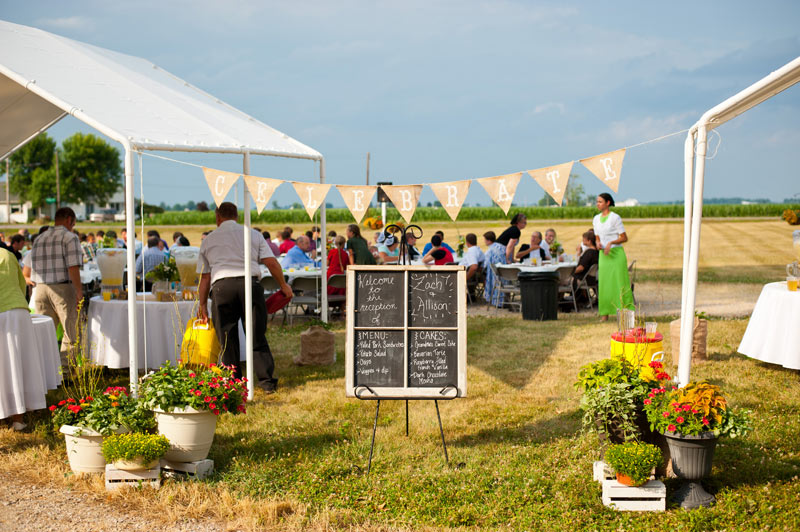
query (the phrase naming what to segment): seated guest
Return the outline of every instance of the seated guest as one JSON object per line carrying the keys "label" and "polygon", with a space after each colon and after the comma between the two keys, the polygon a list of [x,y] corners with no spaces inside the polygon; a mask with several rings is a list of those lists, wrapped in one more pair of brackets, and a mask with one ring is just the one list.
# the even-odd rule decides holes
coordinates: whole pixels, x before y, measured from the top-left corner
{"label": "seated guest", "polygon": [[485,261],[485,256],[477,244],[477,238],[475,234],[470,233],[465,236],[465,239],[467,249],[459,264],[466,267],[466,278],[468,283],[478,277],[483,268],[483,265]]}
{"label": "seated guest", "polygon": [[400,249],[399,248],[399,238],[393,234],[381,233],[378,239],[378,247],[377,245],[380,260],[382,264],[397,264],[399,260]]}
{"label": "seated guest", "polygon": [[210,234],[211,234],[212,231],[204,231],[201,235],[201,242]]}
{"label": "seated guest", "polygon": [[422,255],[419,250],[415,246],[417,240],[416,236],[409,231],[404,236],[405,243],[403,244],[405,247],[405,255],[407,264],[413,261],[421,259]]}
{"label": "seated guest", "polygon": [[308,256],[307,253],[310,249],[310,241],[305,235],[298,237],[298,238],[295,244],[287,251],[286,255],[281,261],[282,266],[284,269],[293,268],[302,268],[306,266],[313,267],[316,265],[315,261]]}
{"label": "seated guest", "polygon": [[84,262],[90,262],[94,260],[95,255],[90,243],[88,241],[88,236],[84,233],[79,233],[79,238],[82,251],[84,259]]}
{"label": "seated guest", "polygon": [[587,277],[589,269],[599,261],[599,252],[596,248],[596,240],[594,231],[588,231],[582,234],[582,247],[584,250],[580,257],[578,266],[574,269],[572,283],[578,302],[588,302],[587,294],[583,291],[579,293],[577,289],[579,281],[586,279],[587,285],[597,287],[597,279],[594,277]]}
{"label": "seated guest", "polygon": [[[576,250],[576,257],[579,258],[587,249],[591,249],[585,244],[585,239],[582,238],[580,243]],[[591,228],[586,232],[591,233],[592,237],[592,242],[595,242],[595,237],[594,230],[595,229]]]}
{"label": "seated guest", "polygon": [[558,258],[558,255],[564,251],[559,245],[559,249],[551,249],[555,241],[556,243],[556,231],[551,228],[546,230],[544,237],[544,241],[540,244],[545,250],[546,254],[548,255],[548,259]]}
{"label": "seated guest", "polygon": [[453,256],[450,250],[444,248],[441,236],[439,234],[435,234],[431,239],[431,249],[427,252],[422,259],[423,263],[428,264],[432,262],[436,265],[443,265],[454,262]]}
{"label": "seated guest", "polygon": [[296,245],[295,241],[291,239],[291,232],[285,229],[281,234],[281,242],[279,248],[280,254],[285,254]]}
{"label": "seated guest", "polygon": [[373,265],[377,263],[366,241],[361,235],[359,226],[356,224],[349,224],[346,230],[346,234],[348,239],[346,246],[350,259],[350,264],[367,265]]}
{"label": "seated guest", "polygon": [[8,245],[4,243],[2,247],[3,247],[12,253],[18,261],[22,260],[22,255],[21,251],[25,245],[25,237],[19,234],[13,234]]}
{"label": "seated guest", "polygon": [[[452,254],[455,254],[455,252],[444,240],[444,235],[443,231],[436,231],[435,234],[441,237],[442,242],[441,246],[447,250]],[[424,246],[422,253],[423,256],[427,255],[431,249],[432,245],[431,241]]]}
{"label": "seated guest", "polygon": [[531,237],[531,245],[523,244],[515,256],[517,260],[521,261],[527,257],[540,259],[537,261],[541,264],[543,260],[548,260],[548,256],[542,244],[542,234],[538,231],[534,231]]}
{"label": "seated guest", "polygon": [[178,243],[178,240],[179,238],[184,236],[182,232],[177,232],[177,231],[173,233],[172,237],[173,245]]}
{"label": "seated guest", "polygon": [[[345,248],[346,239],[342,236],[337,236],[334,241],[334,247],[330,249],[327,257],[328,267],[326,276],[328,279],[333,275],[344,274],[346,269],[349,264],[349,255]],[[343,286],[339,288],[328,286],[328,295],[345,295],[346,290]]]}
{"label": "seated guest", "polygon": [[147,246],[136,260],[136,272],[144,281],[144,291],[151,291],[152,283],[146,279],[146,275],[158,265],[168,260],[167,256],[159,247],[160,239],[156,236],[150,236],[147,242]]}
{"label": "seated guest", "polygon": [[272,251],[274,256],[277,257],[280,255],[279,246],[272,241],[270,232],[264,231],[262,234],[268,246]]}
{"label": "seated guest", "polygon": [[317,254],[317,244],[315,234],[319,234],[312,231],[307,231],[304,235],[309,239],[310,245],[310,249],[309,254],[312,258],[316,258]]}
{"label": "seated guest", "polygon": [[167,242],[161,238],[159,232],[155,230],[149,230],[147,233],[149,243],[149,237],[154,236],[159,239],[159,243],[158,247],[161,251],[166,253],[168,246]]}
{"label": "seated guest", "polygon": [[336,235],[337,237],[337,232],[334,230],[330,230],[327,235],[329,239],[335,239]]}
{"label": "seated guest", "polygon": [[488,231],[483,234],[487,248],[485,255],[484,269],[485,273],[484,290],[484,299],[491,304],[502,309],[504,302],[504,294],[501,292],[494,292],[495,283],[501,283],[501,280],[494,275],[494,271],[491,267],[492,264],[506,264],[506,258],[507,246],[498,242],[494,231]]}

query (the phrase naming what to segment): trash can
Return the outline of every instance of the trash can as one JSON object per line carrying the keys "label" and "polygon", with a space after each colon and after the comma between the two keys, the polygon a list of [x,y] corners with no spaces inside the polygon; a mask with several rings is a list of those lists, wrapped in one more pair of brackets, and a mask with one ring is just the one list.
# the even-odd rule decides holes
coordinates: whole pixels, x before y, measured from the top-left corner
{"label": "trash can", "polygon": [[521,272],[518,277],[520,285],[522,314],[523,320],[557,320],[558,300],[558,288],[559,276],[558,272]]}

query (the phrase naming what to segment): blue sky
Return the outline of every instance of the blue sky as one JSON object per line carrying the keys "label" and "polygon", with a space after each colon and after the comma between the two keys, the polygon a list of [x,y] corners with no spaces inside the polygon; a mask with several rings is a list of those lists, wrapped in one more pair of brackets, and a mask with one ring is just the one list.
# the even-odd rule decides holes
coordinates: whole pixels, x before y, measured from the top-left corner
{"label": "blue sky", "polygon": [[[216,1],[196,0],[131,2],[0,0],[0,17],[149,60],[325,154],[329,183],[363,184],[366,152],[372,152],[371,180],[420,183],[482,177],[547,166],[617,149],[689,127],[704,111],[800,55],[800,3],[791,1],[747,2],[630,2],[416,1]],[[738,196],[780,199],[800,193],[800,175],[794,157],[800,142],[800,84],[718,129],[722,142],[715,158],[707,166],[706,197]],[[618,197],[668,202],[683,197],[683,135],[627,151]],[[200,170],[147,158],[144,165],[146,202],[211,199]],[[256,157],[251,168],[254,175],[312,181],[318,174],[312,162]],[[241,169],[240,157],[178,154],[183,160],[236,171]],[[516,195],[516,204],[536,203],[544,192],[526,175]],[[606,190],[589,172],[577,163],[574,170],[587,190],[594,193]],[[50,131],[58,140],[86,126],[67,118]],[[284,184],[274,197],[283,205],[297,200],[290,186]],[[488,195],[475,183],[467,202],[488,204]],[[327,199],[338,205],[343,203],[335,190]],[[426,188],[421,202],[435,199]]]}

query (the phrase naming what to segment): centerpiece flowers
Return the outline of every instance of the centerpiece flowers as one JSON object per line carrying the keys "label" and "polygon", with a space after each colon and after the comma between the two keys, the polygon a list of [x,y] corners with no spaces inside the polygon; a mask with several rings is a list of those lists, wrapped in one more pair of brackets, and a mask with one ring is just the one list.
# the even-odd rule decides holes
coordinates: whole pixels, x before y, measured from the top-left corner
{"label": "centerpiece flowers", "polygon": [[618,482],[630,486],[640,486],[646,483],[649,479],[652,471],[662,463],[663,457],[661,450],[654,445],[633,441],[609,447],[605,455],[605,461],[615,471]]}
{"label": "centerpiece flowers", "polygon": [[172,365],[168,360],[161,368],[143,377],[140,386],[141,399],[144,405],[154,411],[159,434],[166,436],[171,444],[171,449],[165,455],[165,459],[181,462],[191,462],[206,459],[211,446],[218,416],[225,413],[238,414],[246,412],[247,390],[245,378],[236,378],[232,367],[214,364],[195,367]]}
{"label": "centerpiece flowers", "polygon": [[710,473],[717,440],[721,437],[742,437],[751,430],[750,411],[729,407],[727,400],[718,387],[705,381],[690,383],[683,388],[673,388],[669,390],[663,387],[653,388],[642,401],[652,430],[663,434],[669,446],[673,470],[679,477],[688,480],[672,498],[683,507],[692,508],[711,505],[716,499],[704,490],[699,482]]}

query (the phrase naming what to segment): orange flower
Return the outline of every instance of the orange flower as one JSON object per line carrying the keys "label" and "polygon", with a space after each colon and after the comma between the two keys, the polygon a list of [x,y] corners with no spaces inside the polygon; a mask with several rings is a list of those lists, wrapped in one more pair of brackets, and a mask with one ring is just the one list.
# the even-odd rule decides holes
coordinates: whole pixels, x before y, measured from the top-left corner
{"label": "orange flower", "polygon": [[119,405],[119,403],[115,401],[111,403],[111,406],[114,407],[118,407]]}

